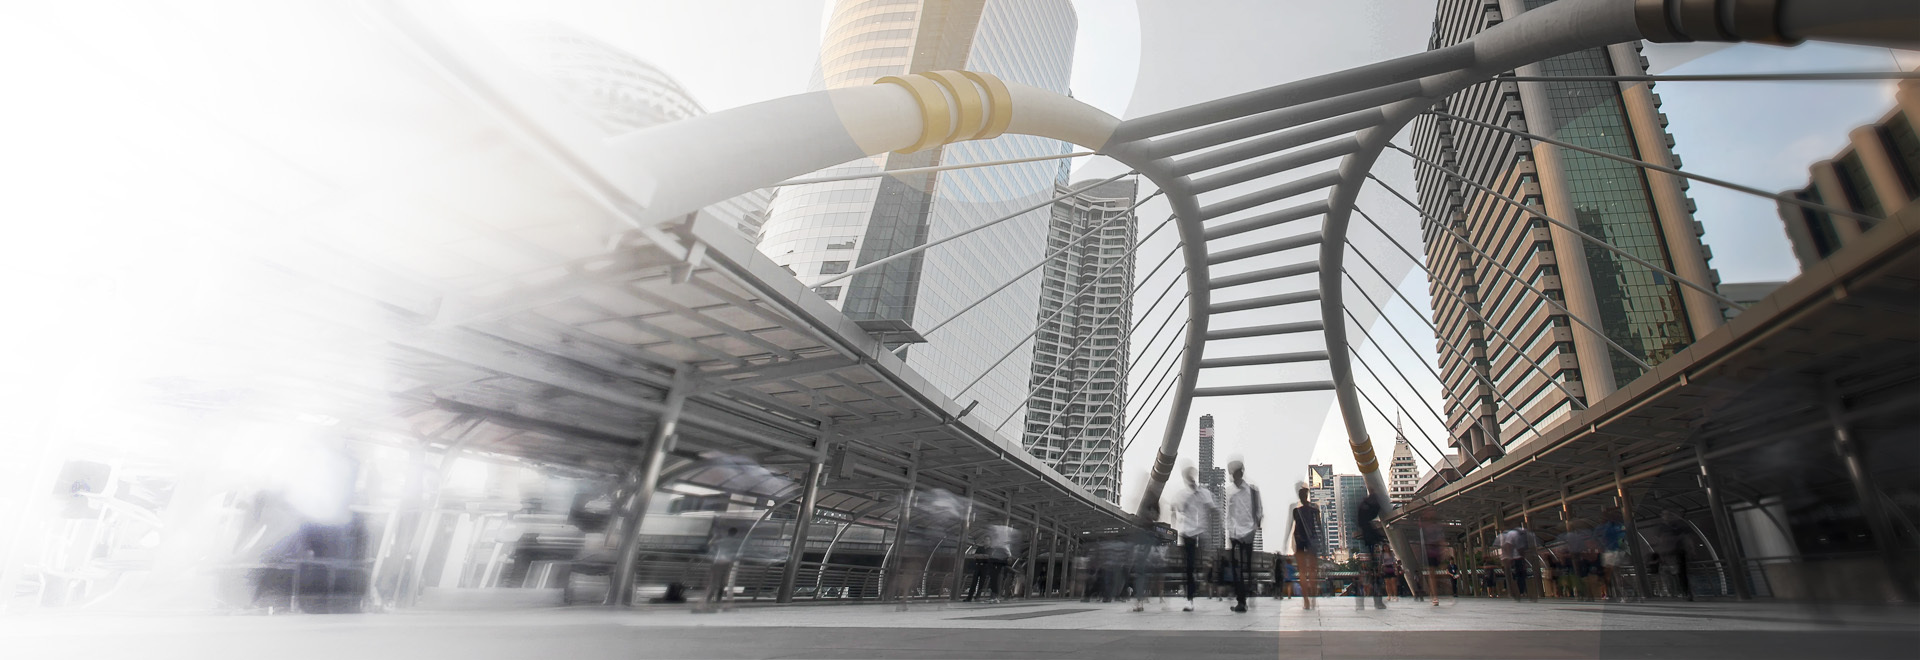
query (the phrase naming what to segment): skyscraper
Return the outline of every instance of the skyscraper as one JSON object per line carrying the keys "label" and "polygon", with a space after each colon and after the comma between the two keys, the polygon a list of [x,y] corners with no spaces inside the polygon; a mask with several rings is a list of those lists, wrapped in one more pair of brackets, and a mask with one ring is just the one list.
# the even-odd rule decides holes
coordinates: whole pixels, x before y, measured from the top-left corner
{"label": "skyscraper", "polygon": [[[1808,186],[1786,193],[1797,198],[1876,217],[1892,217],[1920,197],[1920,129],[1920,81],[1909,80],[1900,82],[1895,107],[1876,123],[1851,130],[1847,147],[1830,159],[1811,165]],[[1782,203],[1778,210],[1797,258],[1804,271],[1859,237],[1866,228],[1861,221]]]}
{"label": "skyscraper", "polygon": [[[914,175],[899,175],[781,188],[772,203],[760,250],[811,286],[900,251],[1004,217],[1050,198],[1066,173],[1066,161],[1047,161]],[[823,41],[817,89],[869,85],[884,76],[943,70],[972,70],[1059,93],[1067,93],[1077,20],[1069,0],[837,0]],[[952,317],[1043,257],[1052,211],[1044,207],[953,242],[863,272],[816,290],[852,318],[900,320],[924,331]],[[1032,349],[1028,335],[1040,304],[1040,279],[1030,277],[1000,292],[906,351],[907,362],[936,388],[960,400],[980,400],[976,416],[1023,431]],[[1007,135],[908,154],[895,153],[855,160],[817,174],[852,174],[1061,154],[1070,148],[1062,142],[1024,135]]]}
{"label": "skyscraper", "polygon": [[[527,24],[518,26],[503,45],[520,64],[554,84],[577,107],[590,116],[612,136],[705,114],[700,104],[669,75],[649,63],[597,39],[554,24]],[[712,205],[705,210],[735,226],[744,234],[758,240],[769,204],[769,192],[757,189]]]}
{"label": "skyscraper", "polygon": [[1335,552],[1335,556],[1343,559],[1365,550],[1359,517],[1359,505],[1369,496],[1364,477],[1356,475],[1336,475],[1333,479],[1333,507],[1323,514],[1334,520],[1339,528],[1339,544],[1335,546],[1330,537],[1329,545]]}
{"label": "skyscraper", "polygon": [[1419,484],[1419,470],[1413,451],[1397,419],[1395,428],[1396,434],[1394,449],[1389,467],[1388,484],[1391,503],[1397,507],[1410,500],[1416,491]]}
{"label": "skyscraper", "polygon": [[1344,538],[1337,505],[1337,487],[1331,464],[1310,464],[1306,484],[1309,491],[1309,501],[1320,508],[1323,545],[1321,552],[1334,553],[1344,547]]}
{"label": "skyscraper", "polygon": [[1212,415],[1202,415],[1199,422],[1199,439],[1198,443],[1199,459],[1198,479],[1201,485],[1211,493],[1217,505],[1210,517],[1208,528],[1208,543],[1218,547],[1227,547],[1223,515],[1226,500],[1224,470],[1215,466],[1215,429]]}
{"label": "skyscraper", "polygon": [[[1448,414],[1449,442],[1474,457],[1495,457],[1527,427],[1520,414],[1540,427],[1570,413],[1572,402],[1550,379],[1591,403],[1640,376],[1641,368],[1506,273],[1515,273],[1639,359],[1655,366],[1724,322],[1718,302],[1429,167],[1416,165],[1419,204],[1431,222],[1423,221]],[[1684,179],[1430,115],[1415,121],[1412,140],[1414,152],[1649,262],[1709,287],[1716,283]],[[1447,97],[1440,109],[1466,118],[1550,136],[1581,146],[1651,162],[1680,165],[1650,84],[1576,81],[1526,82],[1488,81]],[[1440,0],[1429,48],[1451,47],[1489,26],[1551,0]],[[1517,70],[1519,76],[1639,75],[1646,71],[1636,43],[1564,54]],[[1496,261],[1493,265],[1453,238],[1457,232]],[[1545,375],[1524,363],[1541,364]]]}
{"label": "skyscraper", "polygon": [[[1034,394],[1028,399],[1024,447],[1094,494],[1116,504],[1119,499],[1129,339],[1133,266],[1130,250],[1137,227],[1129,216],[1137,191],[1136,181],[1125,179],[1104,184],[1054,202],[1046,249],[1059,252],[1044,265],[1032,366]],[[1057,194],[1066,194],[1071,188],[1062,184]]]}

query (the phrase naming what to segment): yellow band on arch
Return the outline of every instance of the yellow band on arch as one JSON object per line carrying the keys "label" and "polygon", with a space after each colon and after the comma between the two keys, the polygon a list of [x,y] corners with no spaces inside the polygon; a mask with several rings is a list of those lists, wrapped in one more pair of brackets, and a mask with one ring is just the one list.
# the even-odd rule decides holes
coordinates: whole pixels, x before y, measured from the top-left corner
{"label": "yellow band on arch", "polygon": [[913,153],[946,143],[952,123],[952,115],[946,95],[939,84],[922,75],[888,76],[879,78],[874,84],[894,84],[905,88],[915,99],[921,111],[923,126],[919,139],[908,147],[896,150],[895,153]]}

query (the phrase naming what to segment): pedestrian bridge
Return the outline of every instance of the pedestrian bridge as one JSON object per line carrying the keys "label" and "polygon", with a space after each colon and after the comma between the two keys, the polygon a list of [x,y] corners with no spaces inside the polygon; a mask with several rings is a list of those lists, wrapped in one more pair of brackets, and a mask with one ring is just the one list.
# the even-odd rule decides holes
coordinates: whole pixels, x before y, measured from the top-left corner
{"label": "pedestrian bridge", "polygon": [[[436,535],[480,534],[442,519],[500,512],[452,510],[418,484],[452,482],[455,457],[618,481],[602,563],[615,585],[670,570],[672,535],[650,519],[654,493],[668,484],[751,502],[764,512],[745,532],[773,548],[760,578],[780,601],[878,579],[898,566],[899,535],[885,533],[911,515],[911,493],[939,487],[967,497],[971,520],[1012,525],[1028,538],[1021,570],[1057,592],[1070,555],[1095,536],[1137,524],[1130,511],[1093,496],[908,366],[893,350],[914,328],[848,319],[703,206],[860,156],[1014,132],[1071,141],[1115,159],[1155,184],[1173,205],[1186,306],[1174,361],[1141,399],[1169,410],[1143,508],[1156,502],[1175,462],[1192,398],[1331,390],[1373,497],[1385,498],[1350,357],[1344,272],[1353,202],[1393,135],[1443,96],[1556,54],[1630,40],[1837,41],[1913,46],[1915,7],[1901,3],[1563,0],[1520,15],[1464,44],[1123,121],[1068,99],[974,75],[926,75],[761,103],[610,139],[521,77],[439,5],[407,2],[301,9],[296,20],[190,30],[200,45],[97,66],[157,87],[165,110],[109,130],[106,178],[140,175],[193,215],[192,252],[234,283],[205,308],[207,327],[168,328],[157,348],[210,359],[138,374],[137,425],[174,438],[216,424],[235,433],[319,433],[408,455],[412,475],[394,479],[365,578],[380,606],[409,604],[425,583],[487,585],[501,551],[434,576]],[[1426,502],[1458,516],[1503,515],[1484,488],[1539,487],[1539,463],[1598,471],[1588,455],[1527,452],[1433,494]],[[1208,347],[1230,339],[1318,332],[1327,350],[1310,354],[1208,357]],[[1207,371],[1295,362],[1325,364],[1326,377],[1208,387]],[[1319,310],[1310,322],[1236,327],[1211,322],[1235,312],[1284,306]],[[169,79],[167,68],[224,49],[275,67],[275,76],[227,64]],[[1220,240],[1242,236],[1317,216],[1320,229],[1250,242]],[[1683,373],[1676,389],[1622,388],[1621,401],[1693,395]],[[960,576],[926,569],[917,593],[934,596]],[[868,564],[834,562],[835,544],[864,545]],[[1317,277],[1310,288],[1268,295],[1275,280]],[[1217,275],[1219,265],[1251,260],[1261,268]],[[957,562],[959,541],[932,550]],[[212,154],[178,165],[172,155]]]}

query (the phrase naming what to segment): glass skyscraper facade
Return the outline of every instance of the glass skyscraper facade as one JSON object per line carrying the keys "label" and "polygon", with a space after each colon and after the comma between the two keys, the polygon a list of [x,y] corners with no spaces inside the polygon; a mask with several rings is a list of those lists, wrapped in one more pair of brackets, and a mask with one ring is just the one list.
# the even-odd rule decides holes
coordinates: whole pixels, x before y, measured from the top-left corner
{"label": "glass skyscraper facade", "polygon": [[[1639,377],[1643,371],[1633,359],[1657,365],[1724,321],[1718,302],[1534,215],[1541,212],[1644,260],[1708,286],[1717,285],[1683,179],[1647,173],[1639,167],[1434,116],[1423,116],[1413,124],[1413,151],[1530,207],[1525,211],[1431,167],[1415,166],[1427,253],[1451,443],[1464,454],[1485,458],[1498,455],[1530,425],[1543,428],[1575,409],[1568,392],[1590,403]],[[1491,80],[1449,96],[1440,107],[1449,114],[1549,136],[1608,154],[1678,166],[1657,97],[1645,83],[1562,81],[1520,83]],[[1491,26],[1552,0],[1439,0],[1430,48],[1452,46]],[[1644,74],[1646,65],[1633,44],[1573,52],[1520,68],[1521,76],[1599,76]],[[1599,336],[1574,322],[1575,317],[1600,330]],[[1633,357],[1610,348],[1608,339]]]}
{"label": "glass skyscraper facade", "polygon": [[[761,250],[808,284],[815,284],[891,254],[1007,216],[1051,198],[1067,173],[1063,160],[780,188],[771,206]],[[829,19],[816,89],[873,84],[879,77],[938,70],[972,70],[1059,93],[1067,93],[1078,21],[1068,0],[840,0]],[[1043,206],[1015,219],[817,290],[854,319],[899,319],[927,332],[1044,257],[1052,210]],[[1001,424],[1002,432],[1020,434],[1031,380],[1032,337],[1041,295],[1041,277],[1028,277],[967,312],[906,351],[907,362],[939,390],[961,401],[980,400],[975,417]],[[1072,148],[1061,141],[1007,134],[991,140],[964,142],[922,152],[867,157],[817,173],[825,176],[1061,154]]]}
{"label": "glass skyscraper facade", "polygon": [[[1132,213],[1138,186],[1135,180],[1123,179],[1096,186],[1054,202],[1048,239],[1049,261],[1042,269],[1041,298],[1032,364],[1032,396],[1028,397],[1024,447],[1094,494],[1117,504],[1119,498],[1132,306],[1133,258],[1131,251],[1137,229]],[[1091,181],[1059,186],[1058,195],[1087,186]]]}
{"label": "glass skyscraper facade", "polygon": [[[573,104],[595,120],[609,135],[618,135],[703,114],[705,110],[676,80],[650,63],[582,33],[552,24],[520,24],[501,44],[518,63],[553,84]],[[768,191],[754,190],[709,206],[706,211],[728,222],[750,237],[759,238],[769,203]]]}

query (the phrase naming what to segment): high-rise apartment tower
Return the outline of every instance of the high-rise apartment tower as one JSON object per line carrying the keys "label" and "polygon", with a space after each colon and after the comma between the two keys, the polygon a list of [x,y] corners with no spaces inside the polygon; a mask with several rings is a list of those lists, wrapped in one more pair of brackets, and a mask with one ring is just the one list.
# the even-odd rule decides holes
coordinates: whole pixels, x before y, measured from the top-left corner
{"label": "high-rise apartment tower", "polygon": [[[1070,196],[1055,203],[1047,243],[1048,252],[1058,252],[1044,265],[1032,365],[1032,396],[1028,399],[1024,447],[1096,496],[1119,503],[1131,305],[1133,266],[1130,249],[1137,229],[1130,215],[1137,190],[1136,181],[1122,178]],[[1071,188],[1062,184],[1057,194],[1067,194]]]}
{"label": "high-rise apartment tower", "polygon": [[[1481,459],[1498,455],[1527,428],[1520,415],[1541,427],[1571,412],[1572,402],[1549,378],[1591,403],[1642,375],[1639,366],[1516,280],[1521,278],[1646,363],[1656,365],[1724,322],[1720,303],[1434,169],[1415,164],[1424,231],[1451,445]],[[1690,281],[1711,287],[1717,282],[1683,179],[1428,114],[1413,124],[1413,152]],[[1448,97],[1438,108],[1450,114],[1544,135],[1621,156],[1679,166],[1652,84],[1566,81],[1516,83],[1496,80],[1475,85]],[[1460,43],[1484,29],[1552,0],[1439,0],[1430,46],[1436,49]],[[1557,56],[1516,70],[1522,76],[1643,75],[1646,66],[1636,44],[1622,44]],[[1452,237],[1464,234],[1493,264]]]}
{"label": "high-rise apartment tower", "polygon": [[1225,480],[1224,469],[1215,466],[1216,454],[1214,419],[1212,415],[1202,415],[1199,421],[1199,434],[1198,442],[1199,462],[1198,479],[1201,485],[1211,493],[1217,506],[1209,519],[1207,543],[1219,547],[1227,547],[1223,514],[1226,503]]}
{"label": "high-rise apartment tower", "polygon": [[[771,206],[760,250],[810,286],[909,248],[985,224],[1051,198],[1066,173],[1066,161],[1045,161],[923,174],[897,175],[780,188]],[[871,85],[882,77],[941,70],[971,70],[1063,94],[1067,94],[1077,22],[1070,0],[838,0],[828,20],[815,89]],[[1044,257],[1052,210],[1042,207],[1020,217],[815,290],[855,320],[902,320],[925,332],[947,320]],[[989,298],[906,351],[907,363],[939,390],[962,401],[979,400],[975,414],[1017,435],[1024,427],[1033,343],[1028,339],[1041,297],[1039,278],[1026,278]],[[816,174],[843,175],[1062,154],[1070,149],[1064,142],[1031,136],[1007,135],[990,140],[964,142],[914,153],[892,153],[851,161]]]}
{"label": "high-rise apartment tower", "polygon": [[1396,419],[1395,429],[1396,433],[1394,449],[1389,467],[1388,486],[1391,503],[1397,507],[1409,501],[1417,490],[1419,483],[1419,468],[1411,445],[1404,433],[1403,428]]}

